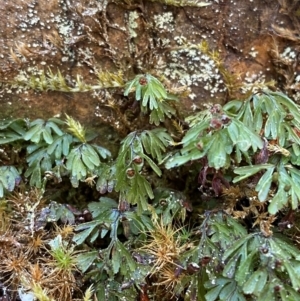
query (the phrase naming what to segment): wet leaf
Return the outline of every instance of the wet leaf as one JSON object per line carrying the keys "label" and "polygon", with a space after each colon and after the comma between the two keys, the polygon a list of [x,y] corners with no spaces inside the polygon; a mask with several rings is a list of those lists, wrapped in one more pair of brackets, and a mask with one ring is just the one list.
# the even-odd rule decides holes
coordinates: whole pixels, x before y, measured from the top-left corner
{"label": "wet leaf", "polygon": [[256,164],[258,165],[248,166],[239,167],[235,169],[234,168],[234,173],[235,173],[241,176],[238,176],[233,179],[233,183],[235,183],[245,179],[265,169],[268,169],[273,167],[273,165],[271,164]]}
{"label": "wet leaf", "polygon": [[258,196],[259,200],[263,202],[264,201],[267,199],[272,182],[272,176],[275,167],[270,167],[272,168],[268,168],[266,172],[264,174],[260,179],[255,189],[258,193]]}
{"label": "wet leaf", "polygon": [[255,258],[253,258],[257,255],[258,249],[254,250],[251,253],[247,255],[245,260],[241,262],[241,263],[239,266],[235,275],[235,279],[241,287],[242,285],[243,287],[244,292],[245,292],[243,284],[244,284],[251,274],[253,274],[253,267],[255,263]]}
{"label": "wet leaf", "polygon": [[77,264],[79,268],[82,272],[83,273],[85,273],[90,266],[92,265],[96,258],[97,259],[99,255],[97,249],[92,251],[82,253],[77,256]]}
{"label": "wet leaf", "polygon": [[113,273],[116,274],[118,273],[121,265],[121,251],[116,243],[112,251],[112,257],[111,261],[112,265]]}
{"label": "wet leaf", "polygon": [[254,294],[255,296],[259,296],[266,284],[268,276],[266,270],[257,270],[251,274],[249,278],[243,286],[243,292],[246,294]]}
{"label": "wet leaf", "polygon": [[14,189],[17,183],[19,183],[20,179],[20,175],[16,168],[13,166],[1,166],[0,169],[0,197],[1,199],[4,195],[5,190],[9,192],[12,192]]}

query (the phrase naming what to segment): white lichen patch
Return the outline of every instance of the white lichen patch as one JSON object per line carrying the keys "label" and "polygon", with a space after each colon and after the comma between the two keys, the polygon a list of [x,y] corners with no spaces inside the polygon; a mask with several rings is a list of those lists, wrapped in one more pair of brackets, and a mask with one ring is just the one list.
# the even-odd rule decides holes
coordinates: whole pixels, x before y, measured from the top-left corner
{"label": "white lichen patch", "polygon": [[174,18],[172,13],[171,12],[167,12],[165,13],[159,14],[154,16],[154,19],[155,27],[161,31],[170,32],[174,31]]}
{"label": "white lichen patch", "polygon": [[129,11],[128,22],[128,26],[130,38],[134,38],[137,37],[137,34],[135,30],[138,26],[138,23],[136,21],[139,17],[138,13],[135,11],[131,11],[130,13]]}
{"label": "white lichen patch", "polygon": [[54,19],[57,21],[58,26],[58,30],[61,35],[68,37],[71,33],[74,27],[74,23],[67,20],[60,22],[62,21],[59,17]]}
{"label": "white lichen patch", "polygon": [[282,53],[280,55],[280,59],[281,59],[287,63],[288,64],[294,62],[296,58],[297,54],[297,52],[290,47],[286,47]]}
{"label": "white lichen patch", "polygon": [[256,57],[258,53],[257,49],[256,51],[254,47],[252,47],[249,53],[250,56],[254,58],[256,58]]}
{"label": "white lichen patch", "polygon": [[295,77],[293,82],[289,88],[294,91],[293,95],[293,99],[298,102],[300,101],[300,74],[294,74]]}
{"label": "white lichen patch", "polygon": [[245,76],[243,84],[241,88],[241,92],[244,94],[246,94],[249,92],[256,93],[261,87],[265,86],[265,80],[266,82],[265,74],[261,71],[257,73],[253,73],[247,72]]}
{"label": "white lichen patch", "polygon": [[[13,49],[17,57],[23,62],[25,61],[34,64],[34,60],[39,54],[42,59],[46,61],[47,56],[51,55],[52,57],[57,55],[58,51],[62,52],[62,56],[60,60],[62,63],[70,61],[74,61],[75,57],[74,50],[73,52],[71,45],[75,44],[74,39],[83,34],[83,24],[76,24],[70,16],[69,13],[69,8],[70,4],[69,1],[59,0],[57,10],[46,15],[35,2],[27,4],[27,9],[20,13],[18,19],[20,23],[16,25],[25,33],[24,39],[26,39],[27,51],[22,53],[19,51],[20,47]],[[45,30],[42,43],[38,43],[35,41],[30,41],[31,45],[27,42],[31,32],[35,32],[37,25],[41,30]],[[19,39],[19,44],[23,44],[22,39]],[[36,32],[31,35],[36,37]]]}
{"label": "white lichen patch", "polygon": [[[213,59],[211,59],[208,55],[201,52],[198,48],[189,46],[185,47],[184,46],[170,52],[170,62],[164,70],[164,75],[169,78],[177,82],[181,85],[189,88],[193,91],[192,87],[200,86],[209,93],[212,98],[218,93],[226,91],[226,89],[221,75]],[[186,38],[182,37],[175,37],[175,40],[180,46],[185,44]],[[195,95],[192,91],[189,96],[192,101],[195,97]]]}

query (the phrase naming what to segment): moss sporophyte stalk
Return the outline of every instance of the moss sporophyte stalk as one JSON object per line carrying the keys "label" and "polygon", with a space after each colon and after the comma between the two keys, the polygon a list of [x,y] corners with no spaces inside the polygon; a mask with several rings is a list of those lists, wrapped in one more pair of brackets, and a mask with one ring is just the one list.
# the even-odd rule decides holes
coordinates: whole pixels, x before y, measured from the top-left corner
{"label": "moss sporophyte stalk", "polygon": [[[178,113],[179,97],[171,94],[161,81],[151,74],[141,74],[122,85],[124,95],[133,101],[139,109],[136,119],[146,120],[145,127],[132,128],[119,143],[118,151],[113,153],[99,143],[107,139],[91,132],[72,117],[29,120],[21,119],[3,120],[0,125],[1,162],[0,185],[0,241],[3,246],[0,252],[0,279],[10,292],[22,288],[41,300],[123,300],[150,299],[159,296],[160,300],[248,300],[258,300],[280,298],[284,300],[298,300],[300,283],[297,268],[299,261],[298,247],[299,237],[297,222],[300,193],[300,174],[298,170],[300,151],[299,125],[300,119],[299,106],[283,93],[272,91],[265,87],[243,101],[233,100],[224,105],[215,104],[184,119]],[[177,117],[176,130],[174,135],[174,121]]]}

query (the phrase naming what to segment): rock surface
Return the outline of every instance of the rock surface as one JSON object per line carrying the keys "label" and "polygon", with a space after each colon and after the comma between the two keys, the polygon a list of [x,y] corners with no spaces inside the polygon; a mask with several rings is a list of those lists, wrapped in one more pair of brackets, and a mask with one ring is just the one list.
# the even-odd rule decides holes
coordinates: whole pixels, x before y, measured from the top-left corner
{"label": "rock surface", "polygon": [[[297,77],[298,73],[298,18],[300,10],[297,1],[287,0],[206,0],[193,2],[210,5],[200,7],[186,6],[182,7],[147,1],[95,0],[14,0],[2,0],[0,4],[0,70],[2,86],[1,95],[1,118],[14,117],[45,118],[66,113],[85,123],[96,126],[104,121],[108,122],[116,122],[108,117],[110,112],[102,106],[113,100],[121,104],[124,100],[121,88],[103,89],[76,93],[56,91],[36,91],[25,86],[32,77],[41,78],[42,69],[46,75],[50,69],[54,74],[59,70],[70,87],[76,87],[75,78],[79,78],[87,84],[97,84],[97,72],[101,71],[114,73],[122,70],[124,83],[138,74],[148,72],[157,76],[164,76],[166,84],[172,89],[189,89],[189,93],[180,99],[186,110],[194,110],[208,103],[223,103],[234,97],[244,97],[253,90],[271,80],[279,82],[276,86],[284,89],[297,100],[298,86]],[[173,3],[183,3],[183,1],[174,0]]]}

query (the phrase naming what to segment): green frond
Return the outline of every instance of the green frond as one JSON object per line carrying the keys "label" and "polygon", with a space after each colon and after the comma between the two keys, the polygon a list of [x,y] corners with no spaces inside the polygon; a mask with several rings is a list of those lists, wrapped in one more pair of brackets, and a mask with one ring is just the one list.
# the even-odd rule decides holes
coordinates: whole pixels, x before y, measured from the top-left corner
{"label": "green frond", "polygon": [[177,111],[172,107],[171,102],[179,100],[176,96],[169,93],[167,91],[161,82],[155,77],[149,74],[144,75],[138,75],[132,80],[126,83],[125,88],[124,95],[127,96],[134,91],[135,95],[135,99],[140,102],[141,111],[146,114],[150,111],[150,123],[153,124],[158,125],[165,120],[165,116],[171,118]]}

